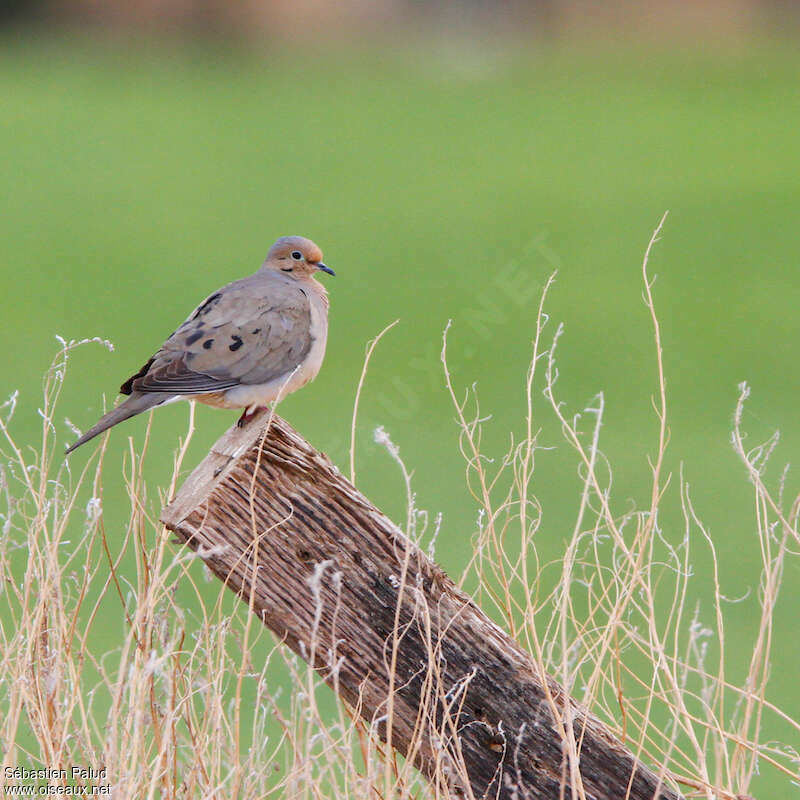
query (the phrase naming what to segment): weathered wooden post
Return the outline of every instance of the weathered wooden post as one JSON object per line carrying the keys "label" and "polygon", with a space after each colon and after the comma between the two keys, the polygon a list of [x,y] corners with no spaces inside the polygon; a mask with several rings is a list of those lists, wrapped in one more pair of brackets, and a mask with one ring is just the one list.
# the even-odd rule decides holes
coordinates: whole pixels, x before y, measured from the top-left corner
{"label": "weathered wooden post", "polygon": [[[242,429],[233,428],[220,439],[162,514],[164,524],[203,556],[211,571],[238,595],[281,640],[318,669],[325,679],[387,741],[454,797],[525,799],[570,797],[570,787],[579,779],[586,797],[595,800],[676,800],[679,796],[638,760],[597,720],[580,707],[551,679],[538,673],[529,656],[493,622],[413,543],[345,479],[327,458],[313,448],[282,419],[265,414]],[[570,764],[562,730],[572,724],[579,747],[579,762]]]}

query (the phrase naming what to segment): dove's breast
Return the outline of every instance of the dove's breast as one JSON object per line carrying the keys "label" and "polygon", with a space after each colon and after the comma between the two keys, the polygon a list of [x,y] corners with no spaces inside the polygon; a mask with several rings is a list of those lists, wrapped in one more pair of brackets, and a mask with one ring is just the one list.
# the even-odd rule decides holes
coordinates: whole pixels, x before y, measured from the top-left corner
{"label": "dove's breast", "polygon": [[311,346],[307,356],[298,369],[296,375],[299,382],[292,385],[291,391],[299,388],[315,378],[321,367],[326,348],[328,321],[328,309],[327,296],[314,294],[310,298],[310,330]]}

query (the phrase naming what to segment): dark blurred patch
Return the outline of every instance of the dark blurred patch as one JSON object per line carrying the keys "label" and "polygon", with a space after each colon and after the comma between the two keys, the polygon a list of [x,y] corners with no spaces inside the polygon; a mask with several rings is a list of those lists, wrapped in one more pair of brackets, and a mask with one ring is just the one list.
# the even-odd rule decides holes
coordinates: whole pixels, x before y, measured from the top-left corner
{"label": "dark blurred patch", "polygon": [[4,26],[27,20],[32,20],[41,19],[44,15],[46,8],[46,3],[39,0],[0,0],[0,26]]}
{"label": "dark blurred patch", "polygon": [[578,35],[584,38],[611,31],[661,38],[665,35],[703,37],[708,35],[794,27],[800,22],[800,9],[794,0],[682,0],[677,2],[613,0],[595,4],[574,0],[370,0],[340,0],[334,4],[323,0],[252,0],[240,4],[221,0],[138,0],[134,2],[104,2],[97,0],[0,0],[0,24],[24,18],[84,24],[93,23],[105,28],[179,32],[191,34],[277,38],[287,35],[300,38],[345,37],[372,32],[385,35],[416,33],[443,35],[509,33],[533,35],[543,39]]}

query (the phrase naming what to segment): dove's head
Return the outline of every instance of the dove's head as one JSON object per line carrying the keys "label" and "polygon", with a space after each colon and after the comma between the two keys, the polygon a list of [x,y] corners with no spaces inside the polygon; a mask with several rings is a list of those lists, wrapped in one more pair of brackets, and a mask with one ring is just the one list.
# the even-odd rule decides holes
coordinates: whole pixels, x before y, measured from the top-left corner
{"label": "dove's head", "polygon": [[282,272],[293,277],[307,277],[320,270],[332,275],[336,273],[322,262],[323,254],[319,247],[312,241],[306,238],[298,236],[280,237],[271,247],[262,268]]}

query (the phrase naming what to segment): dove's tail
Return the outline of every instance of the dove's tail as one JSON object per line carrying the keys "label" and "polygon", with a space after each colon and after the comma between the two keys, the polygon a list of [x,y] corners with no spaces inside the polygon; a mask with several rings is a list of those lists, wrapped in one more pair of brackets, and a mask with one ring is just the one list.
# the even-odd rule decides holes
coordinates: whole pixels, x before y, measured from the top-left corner
{"label": "dove's tail", "polygon": [[173,399],[171,395],[160,392],[151,392],[149,393],[135,393],[118,406],[107,413],[91,428],[80,437],[73,445],[66,449],[65,456],[80,446],[115,425],[129,418],[149,409]]}

